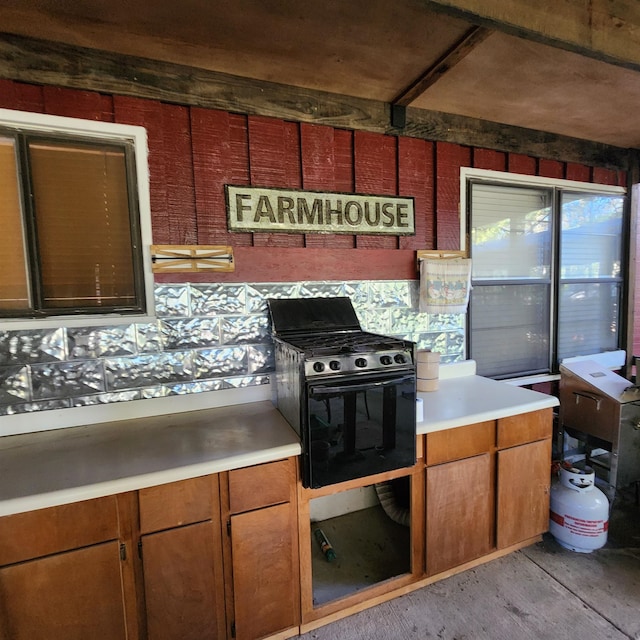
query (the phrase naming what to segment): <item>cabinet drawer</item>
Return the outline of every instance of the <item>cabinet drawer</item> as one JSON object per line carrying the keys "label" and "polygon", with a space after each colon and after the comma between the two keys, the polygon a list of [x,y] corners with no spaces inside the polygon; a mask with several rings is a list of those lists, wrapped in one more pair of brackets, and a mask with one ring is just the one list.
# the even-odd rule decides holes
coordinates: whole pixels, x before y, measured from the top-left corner
{"label": "cabinet drawer", "polygon": [[494,420],[448,429],[427,434],[426,439],[426,462],[428,466],[466,458],[488,452],[495,446],[495,421]]}
{"label": "cabinet drawer", "polygon": [[238,513],[290,501],[292,491],[295,485],[295,459],[287,459],[274,462],[229,471],[229,500],[231,513]]}
{"label": "cabinet drawer", "polygon": [[119,534],[117,499],[115,495],[8,516],[0,518],[0,565],[5,565],[107,541],[117,539]]}
{"label": "cabinet drawer", "polygon": [[139,497],[140,529],[143,534],[211,519],[213,506],[212,493],[217,484],[217,476],[209,475],[161,485],[140,490]]}
{"label": "cabinet drawer", "polygon": [[552,408],[527,413],[498,419],[497,436],[498,449],[506,448],[551,437],[552,435]]}

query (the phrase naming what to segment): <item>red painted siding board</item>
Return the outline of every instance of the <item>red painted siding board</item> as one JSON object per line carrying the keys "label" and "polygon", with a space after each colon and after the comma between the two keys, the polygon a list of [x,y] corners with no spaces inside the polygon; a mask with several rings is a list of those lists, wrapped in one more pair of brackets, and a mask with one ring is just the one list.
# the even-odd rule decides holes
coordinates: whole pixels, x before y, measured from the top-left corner
{"label": "red painted siding board", "polygon": [[292,148],[287,146],[290,140],[287,131],[293,124],[277,119],[255,116],[248,116],[248,123],[251,185],[255,186],[278,187],[288,188],[292,187],[287,169],[292,161],[286,157],[292,155],[299,166],[299,147]]}
{"label": "red painted siding board", "polygon": [[288,122],[283,123],[284,144],[287,151],[284,156],[284,171],[285,175],[284,179],[286,188],[298,189],[302,187],[301,152],[300,130],[298,123]]}
{"label": "red painted siding board", "polygon": [[537,163],[535,158],[521,154],[509,153],[508,158],[507,169],[509,172],[526,175],[535,175]]}
{"label": "red painted siding board", "polygon": [[416,234],[412,236],[406,236],[400,237],[400,249],[432,249],[434,242],[434,227],[433,223],[434,201],[433,158],[433,143],[415,138],[401,137],[398,141],[398,195],[414,197],[415,223]]}
{"label": "red painted siding board", "polygon": [[222,157],[222,161],[228,165],[229,179],[231,183],[241,185],[250,184],[249,157],[248,126],[247,117],[243,115],[229,114],[226,121],[228,128],[228,139],[229,143],[228,148],[229,156],[226,160]]}
{"label": "red painted siding board", "polygon": [[[334,189],[339,192],[350,193],[354,191],[355,180],[354,171],[354,151],[353,132],[336,128],[333,133],[334,163]],[[327,245],[336,248],[354,248],[356,245],[356,235],[335,235],[326,237]],[[306,238],[309,240],[310,236]]]}
{"label": "red painted siding board", "polygon": [[335,130],[330,127],[302,123],[300,127],[300,139],[303,188],[310,190],[322,190],[333,191],[337,190],[335,183]]}
{"label": "red painted siding board", "polygon": [[0,108],[14,109],[18,109],[18,94],[17,85],[14,81],[5,79],[0,79]]}
{"label": "red painted siding board", "polygon": [[543,177],[563,179],[565,175],[564,168],[564,163],[554,160],[540,159],[538,163],[538,175]]}
{"label": "red painted siding board", "polygon": [[609,185],[618,186],[618,175],[617,171],[605,168],[595,167],[593,170],[593,182],[597,184]]}
{"label": "red painted siding board", "polygon": [[45,110],[47,114],[109,122],[113,122],[113,98],[96,92],[48,86],[44,86],[43,95]]}
{"label": "red painted siding board", "polygon": [[[356,131],[354,135],[354,161],[355,191],[359,193],[382,195],[397,195],[397,155],[396,138],[375,133]],[[361,235],[356,237],[356,247],[361,248],[392,249],[398,246],[398,236],[385,236]]]}
{"label": "red painted siding board", "polygon": [[588,166],[576,163],[566,163],[566,179],[571,180],[585,182],[591,182],[591,170]]}
{"label": "red painted siding board", "polygon": [[222,111],[197,108],[192,108],[190,112],[197,228],[199,244],[232,244],[236,246],[246,246],[252,244],[252,233],[232,233],[228,232],[224,184],[245,185],[249,183],[247,128],[245,118]]}
{"label": "red painted siding board", "polygon": [[[294,148],[287,147],[291,136],[286,133],[291,124],[278,119],[256,116],[249,116],[248,121],[250,178],[252,186],[259,186],[291,188],[291,176],[287,169],[291,164],[291,160],[286,160],[287,156],[292,154],[299,166],[299,145]],[[303,246],[305,237],[301,234],[287,233],[254,233],[253,241],[255,246],[265,246],[282,247]]]}
{"label": "red painted siding board", "polygon": [[353,145],[353,132],[345,130],[337,129],[334,132],[334,176],[335,190],[343,192],[352,192],[354,189],[354,168]]}
{"label": "red painted siding board", "polygon": [[[344,164],[348,162],[348,167],[352,166],[351,158],[346,156],[351,153],[349,140],[339,135],[339,131],[327,126],[305,124],[301,124],[300,132],[302,172],[304,189],[313,190],[352,192],[352,187],[343,175],[351,169],[345,170]],[[306,234],[305,239],[305,246],[313,247],[354,248],[356,238],[352,235],[334,234]],[[338,167],[339,160],[343,164]]]}
{"label": "red painted siding board", "polygon": [[0,79],[0,108],[5,108],[40,113],[44,113],[44,105],[43,88],[40,86],[11,81],[11,80]]}
{"label": "red painted siding board", "polygon": [[189,244],[197,241],[189,115],[187,107],[174,106],[148,100],[116,96],[114,100],[114,113],[118,122],[146,127],[148,137],[152,224],[153,228],[153,242],[159,244]]}
{"label": "red painted siding board", "polygon": [[354,136],[355,178],[355,190],[359,193],[382,195],[395,195],[397,191],[397,138],[381,134],[359,131],[355,131]]}
{"label": "red painted siding board", "polygon": [[163,153],[165,157],[166,195],[166,207],[168,219],[167,244],[198,244],[194,182],[193,158],[191,140],[190,113],[187,107],[166,104],[162,104],[163,146]]}
{"label": "red painted siding board", "polygon": [[460,250],[460,167],[470,166],[471,154],[470,149],[456,144],[444,142],[437,142],[436,148],[436,249],[443,250]]}
{"label": "red painted siding board", "polygon": [[153,231],[153,243],[160,244],[170,242],[169,213],[167,209],[167,183],[166,176],[167,160],[164,147],[164,127],[162,106],[160,102],[123,96],[114,96],[114,112],[115,122],[143,126],[147,131],[149,154],[149,172],[151,215]]}
{"label": "red painted siding board", "polygon": [[474,168],[501,171],[505,171],[507,162],[507,157],[505,153],[493,150],[480,148],[473,149],[473,164]]}

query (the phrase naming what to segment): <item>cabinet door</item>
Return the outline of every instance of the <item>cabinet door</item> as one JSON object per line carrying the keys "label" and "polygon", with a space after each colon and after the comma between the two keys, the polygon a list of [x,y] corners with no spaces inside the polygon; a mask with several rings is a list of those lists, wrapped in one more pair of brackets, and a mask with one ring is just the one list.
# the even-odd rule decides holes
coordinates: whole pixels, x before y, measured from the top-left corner
{"label": "cabinet door", "polygon": [[299,583],[295,521],[293,507],[289,502],[275,506],[231,516],[231,536],[235,626],[237,640],[254,640],[296,626],[299,621]]}
{"label": "cabinet door", "polygon": [[225,629],[221,558],[216,552],[212,522],[209,521],[142,536],[142,549],[148,636],[148,640],[214,640],[224,637]]}
{"label": "cabinet door", "polygon": [[127,639],[125,611],[121,575],[120,546],[117,540],[0,568],[0,590],[2,611],[0,615],[0,637],[12,640],[123,640]]}
{"label": "cabinet door", "polygon": [[548,530],[549,516],[549,502],[551,463],[551,440],[547,439],[503,450],[498,452],[497,525],[497,547],[502,548],[529,539]]}
{"label": "cabinet door", "polygon": [[492,458],[489,453],[461,460],[426,468],[426,541],[427,575],[433,575],[487,554],[493,547],[494,517]]}

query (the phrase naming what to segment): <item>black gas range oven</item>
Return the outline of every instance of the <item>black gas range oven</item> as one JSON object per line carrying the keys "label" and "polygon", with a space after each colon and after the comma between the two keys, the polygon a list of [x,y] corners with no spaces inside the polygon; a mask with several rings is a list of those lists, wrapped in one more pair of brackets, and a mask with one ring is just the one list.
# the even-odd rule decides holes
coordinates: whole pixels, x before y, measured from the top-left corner
{"label": "black gas range oven", "polygon": [[413,342],[362,331],[350,298],[268,299],[275,349],[275,405],[301,437],[303,456],[303,486],[315,488],[411,466],[416,462],[415,346]]}

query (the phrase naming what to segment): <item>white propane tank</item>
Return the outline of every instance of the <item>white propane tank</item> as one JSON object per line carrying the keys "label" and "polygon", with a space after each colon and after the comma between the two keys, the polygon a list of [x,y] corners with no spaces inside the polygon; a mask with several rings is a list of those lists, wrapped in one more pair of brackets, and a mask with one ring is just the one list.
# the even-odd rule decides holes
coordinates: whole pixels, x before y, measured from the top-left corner
{"label": "white propane tank", "polygon": [[564,462],[559,468],[559,479],[552,483],[550,498],[550,532],[563,547],[576,552],[589,553],[604,546],[607,540],[609,517],[609,503],[604,493],[595,486],[595,472],[590,468],[579,469]]}

